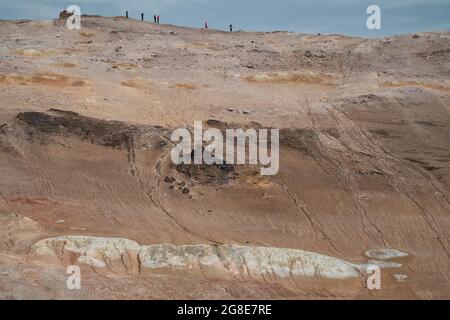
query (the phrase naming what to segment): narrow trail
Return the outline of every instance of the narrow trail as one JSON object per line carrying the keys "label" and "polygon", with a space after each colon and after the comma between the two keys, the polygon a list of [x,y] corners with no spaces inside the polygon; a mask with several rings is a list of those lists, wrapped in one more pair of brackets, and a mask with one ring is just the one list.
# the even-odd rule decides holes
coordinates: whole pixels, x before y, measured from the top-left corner
{"label": "narrow trail", "polygon": [[[450,259],[450,250],[446,244],[449,243],[449,238],[445,231],[440,226],[433,214],[428,211],[424,206],[420,205],[418,201],[408,192],[406,187],[402,185],[402,178],[397,176],[397,172],[393,168],[393,163],[398,163],[404,167],[411,168],[410,165],[390,154],[374,142],[354,120],[350,118],[346,112],[342,111],[336,112],[330,106],[328,109],[331,115],[335,118],[338,123],[345,123],[344,127],[349,128],[354,128],[359,136],[354,136],[347,130],[348,136],[352,141],[356,145],[367,153],[377,157],[377,163],[370,159],[367,160],[376,167],[378,165],[382,166],[381,170],[389,174],[384,175],[386,180],[393,188],[406,197],[415,206],[430,229],[435,235],[436,238],[448,259]],[[436,190],[432,187],[430,192],[431,194]],[[413,168],[413,172],[417,172],[417,168]]]}
{"label": "narrow trail", "polygon": [[307,219],[311,227],[313,232],[319,236],[321,240],[326,242],[330,248],[332,250],[347,258],[348,256],[341,250],[334,245],[332,240],[327,236],[321,223],[314,218],[313,214],[309,211],[304,203],[298,199],[297,195],[293,193],[283,184],[282,187],[288,195],[289,197],[294,203],[296,207]]}
{"label": "narrow trail", "polygon": [[[360,223],[363,231],[367,236],[368,238],[381,244],[384,248],[388,247],[385,239],[383,233],[378,226],[370,220],[366,211],[358,196],[357,191],[353,185],[352,180],[352,174],[347,170],[345,170],[343,164],[329,153],[326,148],[322,148],[322,152],[321,156],[325,159],[327,164],[335,169],[332,171],[326,170],[321,166],[323,170],[339,184],[343,181],[337,176],[335,172],[339,172],[344,175],[345,186],[351,191],[352,196],[352,200],[355,206],[357,212],[360,217]],[[305,105],[308,107],[308,114],[312,121],[313,129],[327,136],[331,139],[334,139],[325,132],[318,130],[320,122],[314,114],[308,104]],[[338,139],[341,144],[349,151],[352,151],[344,141]],[[367,225],[376,232],[375,236],[372,231],[368,230]],[[319,162],[321,160],[317,159],[315,160]],[[342,134],[342,129],[340,131]]]}
{"label": "narrow trail", "polygon": [[132,159],[132,164],[130,164],[130,168],[132,168],[131,173],[137,179],[142,191],[143,191],[154,207],[156,208],[165,215],[179,228],[186,233],[202,241],[206,241],[210,243],[217,244],[221,244],[221,242],[216,241],[198,233],[193,231],[189,228],[184,225],[172,214],[164,207],[159,199],[158,195],[158,191],[162,177],[161,168],[164,162],[167,160],[169,152],[167,150],[163,150],[157,161],[155,165],[155,183],[148,191],[146,188],[141,175],[136,164],[136,157],[134,149],[128,152],[129,155],[132,154],[132,157],[129,156],[129,159]]}

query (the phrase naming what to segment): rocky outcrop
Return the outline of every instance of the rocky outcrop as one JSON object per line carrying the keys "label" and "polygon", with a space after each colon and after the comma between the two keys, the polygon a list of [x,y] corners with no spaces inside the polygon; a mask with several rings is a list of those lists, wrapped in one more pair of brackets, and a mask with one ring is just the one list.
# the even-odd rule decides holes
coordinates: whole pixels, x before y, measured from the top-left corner
{"label": "rocky outcrop", "polygon": [[371,258],[383,260],[388,260],[397,258],[401,258],[409,256],[409,254],[408,253],[393,249],[374,249],[366,251],[365,255]]}
{"label": "rocky outcrop", "polygon": [[71,12],[66,11],[68,10],[64,10],[60,12],[59,15],[59,19],[66,19],[74,14]]}
{"label": "rocky outcrop", "polygon": [[133,148],[140,149],[144,149],[152,147],[159,148],[167,143],[169,139],[169,131],[160,127],[155,127],[140,125],[134,125],[118,121],[108,121],[86,117],[74,112],[55,109],[50,109],[46,112],[24,112],[17,115],[19,122],[23,127],[30,141],[50,142],[52,136],[73,136],[96,145],[108,147],[116,149],[128,149]]}
{"label": "rocky outcrop", "polygon": [[275,280],[279,277],[320,277],[334,279],[351,278],[358,277],[361,266],[336,258],[312,252],[302,250],[279,248],[242,246],[238,245],[221,245],[217,246],[205,245],[179,245],[163,244],[161,245],[143,246],[139,255],[143,270],[196,270],[203,273],[213,275],[240,276]]}
{"label": "rocky outcrop", "polygon": [[[37,259],[47,259],[51,257],[59,259],[65,263],[84,264],[102,272],[108,270],[114,273],[127,273],[184,272],[188,271],[198,273],[210,277],[241,277],[260,278],[266,280],[274,280],[278,278],[295,277],[314,277],[336,279],[356,278],[365,273],[367,264],[356,264],[337,258],[318,253],[295,249],[233,245],[178,245],[168,244],[146,245],[141,246],[136,242],[128,239],[79,236],[62,236],[42,240],[34,244],[31,249],[31,256]],[[389,267],[389,265],[380,265],[380,267]]]}
{"label": "rocky outcrop", "polygon": [[138,256],[140,249],[140,245],[136,242],[128,239],[120,238],[108,238],[80,236],[63,236],[41,240],[34,244],[31,249],[30,255],[39,258],[52,258],[61,260],[66,264],[76,264],[78,263],[87,265],[98,271],[108,270],[114,273],[137,273],[139,270]]}

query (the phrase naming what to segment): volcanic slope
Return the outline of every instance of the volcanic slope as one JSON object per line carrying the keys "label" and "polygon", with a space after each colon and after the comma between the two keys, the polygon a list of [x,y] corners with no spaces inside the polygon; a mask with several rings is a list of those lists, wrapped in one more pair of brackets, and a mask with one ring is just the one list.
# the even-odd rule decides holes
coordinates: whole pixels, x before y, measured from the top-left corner
{"label": "volcanic slope", "polygon": [[[290,298],[370,298],[435,299],[450,298],[450,32],[435,32],[368,40],[338,35],[315,36],[285,32],[227,32],[160,25],[123,18],[83,17],[81,30],[68,30],[64,21],[0,21],[0,299],[34,298],[75,299],[121,298],[130,299],[151,298]],[[280,169],[276,176],[261,176],[257,166],[175,166],[170,159],[172,129],[192,128],[194,121],[203,121],[205,128],[280,128]],[[365,287],[367,263],[381,266],[382,290],[370,291]],[[66,290],[67,265],[80,265],[82,273],[82,290]]]}

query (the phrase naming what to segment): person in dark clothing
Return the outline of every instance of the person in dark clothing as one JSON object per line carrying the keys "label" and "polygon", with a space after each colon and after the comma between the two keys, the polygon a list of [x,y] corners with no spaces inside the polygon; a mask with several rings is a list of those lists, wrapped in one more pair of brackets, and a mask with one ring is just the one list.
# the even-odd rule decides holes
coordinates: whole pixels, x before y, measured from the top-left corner
{"label": "person in dark clothing", "polygon": [[208,29],[208,22],[205,22],[205,29]]}
{"label": "person in dark clothing", "polygon": [[129,15],[128,17],[128,9],[126,12],[126,17],[128,20]]}
{"label": "person in dark clothing", "polygon": [[234,31],[233,30],[233,26],[231,23],[229,26],[230,32]]}
{"label": "person in dark clothing", "polygon": [[143,22],[144,18],[144,13],[141,13],[141,19]]}
{"label": "person in dark clothing", "polygon": [[154,18],[154,23],[158,22],[157,21],[157,17],[155,13]]}
{"label": "person in dark clothing", "polygon": [[157,22],[159,25],[160,21],[160,17],[161,16],[157,15]]}

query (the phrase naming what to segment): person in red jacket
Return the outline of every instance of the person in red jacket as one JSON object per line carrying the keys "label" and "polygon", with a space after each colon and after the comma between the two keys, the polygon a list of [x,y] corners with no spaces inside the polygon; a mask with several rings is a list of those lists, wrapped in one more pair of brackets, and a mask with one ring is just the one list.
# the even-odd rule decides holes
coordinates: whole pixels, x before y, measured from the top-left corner
{"label": "person in red jacket", "polygon": [[159,25],[160,21],[160,17],[161,16],[157,15],[157,22]]}

